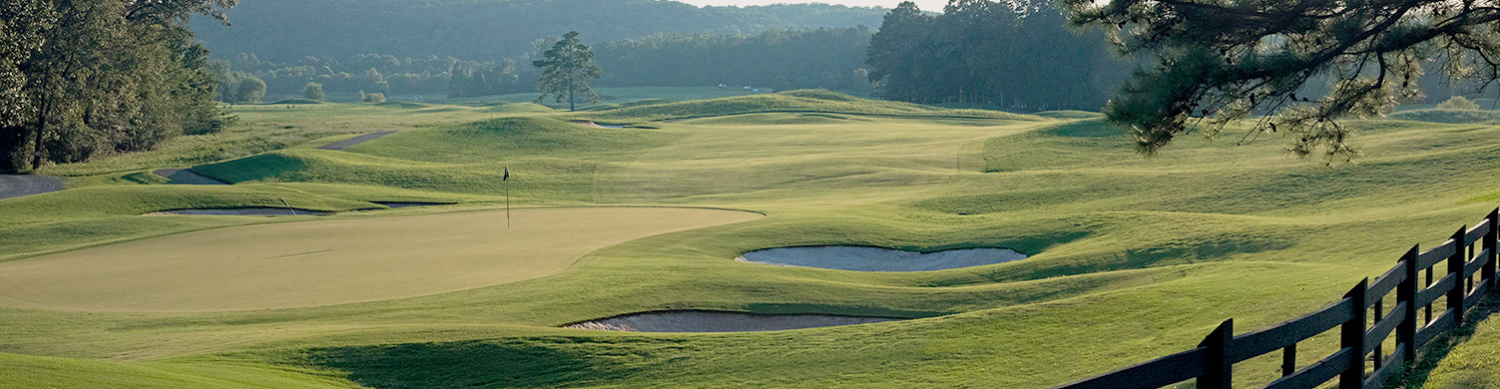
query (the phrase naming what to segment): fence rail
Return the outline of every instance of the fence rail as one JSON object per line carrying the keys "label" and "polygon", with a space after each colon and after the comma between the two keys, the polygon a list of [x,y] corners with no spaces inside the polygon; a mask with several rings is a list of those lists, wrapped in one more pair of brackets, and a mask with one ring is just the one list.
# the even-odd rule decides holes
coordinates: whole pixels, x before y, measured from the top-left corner
{"label": "fence rail", "polygon": [[[1404,365],[1415,358],[1418,350],[1442,334],[1464,323],[1466,313],[1496,286],[1497,243],[1500,239],[1500,209],[1495,209],[1476,227],[1459,229],[1445,242],[1424,252],[1416,245],[1398,260],[1397,265],[1373,281],[1365,279],[1334,303],[1311,313],[1256,331],[1234,336],[1233,319],[1226,320],[1203,340],[1196,348],[1058,387],[1069,389],[1140,389],[1157,388],[1195,379],[1198,389],[1233,387],[1233,364],[1278,351],[1282,352],[1282,376],[1263,387],[1277,389],[1311,389],[1337,378],[1341,389],[1379,388]],[[1336,352],[1298,369],[1297,343],[1339,328],[1340,348]],[[1394,333],[1395,349],[1385,350],[1383,346]],[[1444,275],[1434,280],[1435,267],[1444,264]],[[1396,293],[1396,303],[1386,309],[1387,295]],[[1434,317],[1433,307],[1441,300],[1440,312]]]}

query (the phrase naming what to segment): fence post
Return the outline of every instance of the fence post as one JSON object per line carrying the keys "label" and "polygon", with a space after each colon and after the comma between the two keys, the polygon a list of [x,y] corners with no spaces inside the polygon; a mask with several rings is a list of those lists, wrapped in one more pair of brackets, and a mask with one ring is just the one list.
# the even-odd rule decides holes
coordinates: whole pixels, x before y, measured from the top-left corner
{"label": "fence post", "polygon": [[1196,389],[1231,389],[1233,370],[1226,351],[1227,347],[1233,336],[1233,318],[1224,321],[1198,345],[1207,348],[1206,364],[1207,368],[1207,373],[1197,378],[1196,383]]}
{"label": "fence post", "polygon": [[1467,226],[1463,226],[1457,231],[1451,239],[1454,240],[1455,248],[1454,252],[1448,259],[1448,269],[1450,274],[1454,276],[1454,285],[1447,293],[1447,308],[1453,310],[1453,316],[1455,327],[1464,323],[1464,302],[1466,281],[1463,273],[1466,262],[1467,243],[1465,238]]}
{"label": "fence post", "polygon": [[1368,279],[1367,277],[1351,290],[1345,297],[1352,300],[1355,315],[1341,326],[1341,347],[1350,349],[1351,353],[1350,364],[1340,376],[1339,389],[1362,389],[1364,380],[1365,354],[1364,339],[1366,331],[1367,312],[1366,299]]}
{"label": "fence post", "polygon": [[1417,327],[1418,309],[1415,299],[1419,274],[1418,267],[1418,261],[1419,245],[1414,245],[1402,258],[1400,262],[1405,269],[1406,279],[1398,285],[1397,292],[1398,301],[1407,303],[1403,312],[1396,313],[1403,316],[1402,322],[1397,327],[1397,340],[1402,346],[1403,360],[1408,363],[1414,361],[1417,347],[1415,343],[1415,335]]}
{"label": "fence post", "polygon": [[1500,250],[1497,246],[1497,241],[1500,241],[1500,221],[1500,207],[1490,213],[1487,217],[1486,223],[1490,226],[1489,232],[1484,236],[1483,247],[1489,251],[1481,275],[1481,284],[1487,283],[1492,292],[1497,285],[1495,280],[1497,265],[1497,260],[1500,260],[1500,256],[1497,256],[1496,250]]}

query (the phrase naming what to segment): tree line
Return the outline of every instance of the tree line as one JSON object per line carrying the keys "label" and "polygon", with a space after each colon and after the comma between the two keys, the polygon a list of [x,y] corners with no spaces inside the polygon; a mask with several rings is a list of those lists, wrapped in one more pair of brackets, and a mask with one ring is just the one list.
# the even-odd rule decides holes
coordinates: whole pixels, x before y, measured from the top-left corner
{"label": "tree line", "polygon": [[[596,84],[607,87],[749,85],[774,89],[824,88],[866,94],[869,88],[862,58],[873,32],[863,26],[832,29],[774,30],[752,35],[730,34],[658,34],[638,39],[612,41],[593,45],[594,63],[607,70]],[[529,49],[511,56],[489,61],[464,60],[452,57],[401,58],[388,54],[360,54],[344,58],[307,56],[292,62],[265,61],[256,53],[245,53],[213,60],[211,66],[223,81],[218,98],[225,102],[254,103],[266,94],[296,95],[310,82],[319,83],[326,92],[352,94],[359,92],[405,95],[445,95],[449,97],[467,97],[536,92],[539,70],[529,64],[561,38],[548,37],[534,40]]]}
{"label": "tree line", "polygon": [[192,15],[203,15],[222,23],[228,23],[222,11],[234,6],[237,0],[166,0],[144,1],[108,0],[0,0],[0,153],[4,154],[0,169],[34,170],[49,162],[77,162],[99,154],[144,150],[176,135],[209,132],[219,128],[221,115],[213,101],[219,81],[209,65],[208,51],[195,42],[185,24]]}
{"label": "tree line", "polygon": [[1128,75],[1133,65],[1112,56],[1099,33],[1076,34],[1065,29],[1065,16],[1045,2],[994,2],[983,0],[950,0],[940,15],[923,12],[912,2],[903,2],[885,16],[879,32],[874,35],[868,50],[869,76],[887,99],[923,103],[966,103],[1020,110],[1074,109],[1100,109]]}
{"label": "tree line", "polygon": [[675,1],[641,0],[258,0],[240,5],[230,12],[236,22],[231,28],[201,21],[193,26],[206,46],[219,54],[258,53],[264,61],[295,62],[306,56],[348,58],[367,53],[380,53],[402,58],[450,57],[491,61],[514,56],[534,49],[534,40],[578,30],[592,43],[643,37],[659,33],[756,34],[773,29],[874,26],[886,9],[820,4],[802,4],[738,7],[699,7]]}

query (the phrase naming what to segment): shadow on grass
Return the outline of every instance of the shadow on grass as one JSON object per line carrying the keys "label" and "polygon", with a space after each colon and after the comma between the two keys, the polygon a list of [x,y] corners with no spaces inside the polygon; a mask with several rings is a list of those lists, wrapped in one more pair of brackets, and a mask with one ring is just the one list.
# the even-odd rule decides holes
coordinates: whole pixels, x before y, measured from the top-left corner
{"label": "shadow on grass", "polygon": [[631,362],[610,357],[621,356],[599,348],[611,346],[583,338],[548,337],[512,340],[476,341],[329,348],[309,350],[303,357],[302,363],[343,372],[348,379],[372,388],[511,388],[552,387],[574,385],[591,381],[617,379],[634,373],[636,369],[625,366]]}
{"label": "shadow on grass", "polygon": [[1454,349],[1468,341],[1474,335],[1478,325],[1489,318],[1500,309],[1500,294],[1492,294],[1482,300],[1478,307],[1471,311],[1466,318],[1467,323],[1435,339],[1419,352],[1420,358],[1416,360],[1414,364],[1401,373],[1391,379],[1383,388],[1387,389],[1416,389],[1423,388],[1426,384],[1434,370]]}

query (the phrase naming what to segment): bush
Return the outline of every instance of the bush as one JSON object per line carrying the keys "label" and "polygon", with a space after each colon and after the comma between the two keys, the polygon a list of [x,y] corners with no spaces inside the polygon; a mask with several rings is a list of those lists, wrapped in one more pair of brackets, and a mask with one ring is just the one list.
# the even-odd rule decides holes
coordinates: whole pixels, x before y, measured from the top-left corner
{"label": "bush", "polygon": [[1480,109],[1478,104],[1461,96],[1454,96],[1446,101],[1437,105],[1437,108],[1441,109],[1456,110],[1476,110]]}
{"label": "bush", "polygon": [[376,92],[378,93],[371,93],[365,94],[363,101],[370,103],[383,103],[386,101],[385,94]]}
{"label": "bush", "polygon": [[234,100],[240,103],[255,104],[259,104],[266,91],[266,84],[260,79],[252,75],[245,74],[240,77],[238,81]]}
{"label": "bush", "polygon": [[309,82],[304,85],[303,92],[303,98],[316,101],[323,101],[326,96],[322,84],[314,82]]}

